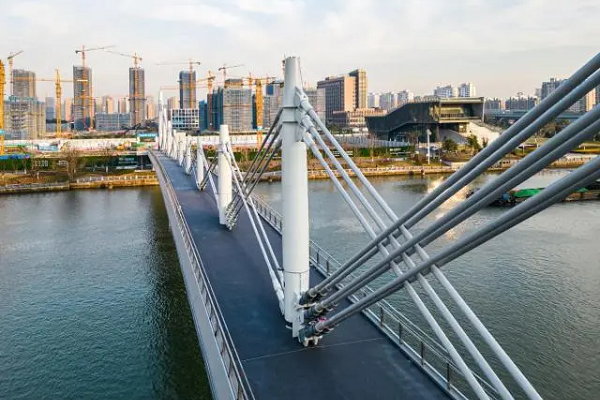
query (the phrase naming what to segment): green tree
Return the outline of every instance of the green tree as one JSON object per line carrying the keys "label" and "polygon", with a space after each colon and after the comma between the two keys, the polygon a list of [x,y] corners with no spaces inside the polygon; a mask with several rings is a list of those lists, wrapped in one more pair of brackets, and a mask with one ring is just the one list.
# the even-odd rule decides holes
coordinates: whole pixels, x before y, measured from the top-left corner
{"label": "green tree", "polygon": [[442,150],[447,153],[450,152],[456,152],[458,148],[458,144],[453,140],[447,136],[442,143]]}
{"label": "green tree", "polygon": [[472,154],[475,154],[481,150],[481,146],[478,139],[476,135],[472,134],[467,137],[467,146],[472,149]]}

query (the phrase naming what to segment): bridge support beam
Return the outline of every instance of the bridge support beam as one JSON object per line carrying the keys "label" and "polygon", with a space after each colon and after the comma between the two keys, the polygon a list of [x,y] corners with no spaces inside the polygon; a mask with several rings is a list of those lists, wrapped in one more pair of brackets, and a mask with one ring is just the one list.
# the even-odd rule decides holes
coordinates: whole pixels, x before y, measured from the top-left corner
{"label": "bridge support beam", "polygon": [[229,134],[228,125],[220,125],[220,141],[218,151],[218,190],[219,212],[219,223],[226,226],[227,221],[226,214],[226,210],[232,200],[232,173],[231,168],[226,158],[227,156],[227,150],[225,146],[229,141]]}
{"label": "bridge support beam", "polygon": [[[281,116],[282,126],[281,132],[282,144],[282,202],[283,220],[282,243],[284,278],[284,312],[285,320],[294,327],[298,326],[298,320],[300,313],[297,309],[298,301],[303,293],[309,288],[309,217],[307,171],[307,150],[302,138],[299,125],[300,119],[295,101],[296,95],[296,88],[302,88],[299,61],[298,57],[290,57],[285,60],[285,83],[283,95],[283,108]],[[293,337],[297,336],[298,332],[294,328]]]}
{"label": "bridge support beam", "polygon": [[202,146],[202,141],[201,136],[198,136],[197,141],[197,145],[196,168],[196,183],[199,189],[201,184],[204,179],[204,164]]}

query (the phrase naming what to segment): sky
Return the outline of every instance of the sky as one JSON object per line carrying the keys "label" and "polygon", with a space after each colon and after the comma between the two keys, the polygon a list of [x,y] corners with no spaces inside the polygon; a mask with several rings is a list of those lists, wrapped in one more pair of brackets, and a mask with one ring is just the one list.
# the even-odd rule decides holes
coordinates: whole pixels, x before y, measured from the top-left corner
{"label": "sky", "polygon": [[[244,66],[229,70],[228,76],[281,76],[281,61],[284,55],[300,56],[303,80],[310,86],[326,76],[342,74],[357,68],[367,69],[370,92],[410,90],[418,94],[431,94],[434,87],[449,83],[474,82],[479,96],[506,97],[522,92],[530,94],[550,77],[567,77],[600,50],[600,0],[237,0],[106,0],[96,1],[72,0],[0,0],[0,56],[5,61],[10,52],[25,51],[15,59],[15,68],[34,70],[40,78],[52,78],[56,68],[60,69],[63,79],[72,79],[72,66],[81,64],[75,48],[114,45],[114,51],[140,54],[146,73],[146,94],[157,96],[159,86],[176,86],[179,70],[187,65],[156,66],[163,62],[185,62],[190,59],[201,61],[197,77],[206,77],[208,69],[215,72],[223,64]],[[128,89],[128,70],[133,60],[100,50],[87,53],[87,64],[92,68],[94,95],[124,96]],[[52,96],[54,91],[52,83],[38,82],[38,97]],[[64,84],[63,96],[72,96],[72,84]],[[164,96],[173,96],[178,93],[166,91]]]}

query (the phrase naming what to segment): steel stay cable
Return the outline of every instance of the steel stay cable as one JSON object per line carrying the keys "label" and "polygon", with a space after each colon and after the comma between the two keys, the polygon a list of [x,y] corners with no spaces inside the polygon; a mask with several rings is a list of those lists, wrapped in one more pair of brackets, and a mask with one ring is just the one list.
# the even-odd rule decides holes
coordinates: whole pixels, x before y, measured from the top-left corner
{"label": "steel stay cable", "polygon": [[[283,290],[279,281],[276,275],[273,271],[273,268],[268,255],[266,251],[263,243],[263,239],[260,234],[257,228],[249,206],[245,198],[244,201],[244,206],[246,209],[251,225],[256,237],[264,259],[267,265],[268,269],[276,296],[278,299],[280,309],[283,313],[283,301],[284,297]],[[233,170],[233,166],[231,162],[229,153],[226,150],[224,157],[228,163],[231,169]],[[241,190],[237,175],[233,173],[234,182],[238,188],[238,190]],[[260,220],[258,222],[260,225]]]}
{"label": "steel stay cable", "polygon": [[[280,265],[274,252],[257,210],[251,197],[241,199],[248,203],[253,212],[259,227],[261,231],[262,236],[267,245],[270,255],[273,261],[275,267],[274,269],[278,275],[279,280],[281,285],[283,285],[283,275],[281,271],[283,270]],[[234,179],[241,181],[242,176],[240,172],[232,150],[226,142],[225,147],[227,152],[227,156],[231,158],[232,161],[227,161],[232,165],[232,169],[234,173]],[[238,190],[243,190],[242,185],[236,181],[236,186]],[[239,176],[236,176],[236,171]]]}
{"label": "steel stay cable", "polygon": [[467,236],[462,238],[443,251],[435,255],[425,262],[418,264],[416,268],[406,272],[403,276],[393,280],[376,291],[336,314],[328,320],[318,323],[309,329],[314,334],[330,328],[357,312],[368,307],[402,287],[406,281],[410,281],[418,273],[434,264],[443,265],[488,241],[528,218],[538,213],[553,204],[563,199],[575,190],[600,178],[600,156],[555,182],[535,196],[518,205],[497,219]]}
{"label": "steel stay cable", "polygon": [[[489,398],[484,390],[460,355],[441,328],[410,283],[406,283],[410,295],[417,304],[418,309],[422,312],[425,318],[432,328],[459,369],[463,374],[468,383],[480,398]],[[364,216],[356,206],[327,163],[323,158],[317,146],[310,136],[304,132],[304,141],[309,147],[317,158],[342,196],[359,220],[371,238],[377,235],[376,234]],[[475,349],[478,356],[472,354],[477,361],[482,364],[482,369],[497,390],[502,394],[504,399],[511,399],[513,398],[484,359],[479,352]],[[467,338],[470,344],[466,344],[469,351],[473,351],[474,344]],[[380,250],[384,256],[390,253],[381,245]],[[402,272],[398,266],[394,264],[396,272],[399,276]]]}

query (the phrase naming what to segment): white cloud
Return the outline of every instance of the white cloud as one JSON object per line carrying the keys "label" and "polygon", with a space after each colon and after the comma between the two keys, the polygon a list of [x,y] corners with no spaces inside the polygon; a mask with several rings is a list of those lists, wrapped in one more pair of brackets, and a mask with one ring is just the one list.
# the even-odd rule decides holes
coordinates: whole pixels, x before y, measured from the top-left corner
{"label": "white cloud", "polygon": [[235,0],[235,5],[245,11],[268,14],[287,14],[297,12],[305,7],[303,1],[281,0]]}

